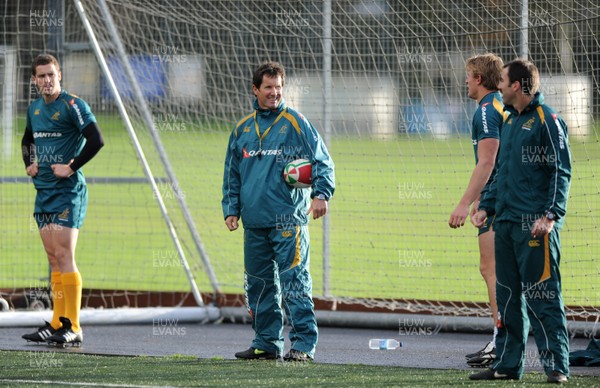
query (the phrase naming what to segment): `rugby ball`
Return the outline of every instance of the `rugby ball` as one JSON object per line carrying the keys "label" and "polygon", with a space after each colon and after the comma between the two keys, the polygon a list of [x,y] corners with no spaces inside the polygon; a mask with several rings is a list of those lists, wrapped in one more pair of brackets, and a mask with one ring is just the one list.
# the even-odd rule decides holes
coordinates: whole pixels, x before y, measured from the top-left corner
{"label": "rugby ball", "polygon": [[284,169],[283,176],[285,182],[289,185],[296,188],[307,188],[311,187],[312,181],[312,169],[310,161],[303,159],[297,159],[287,164]]}

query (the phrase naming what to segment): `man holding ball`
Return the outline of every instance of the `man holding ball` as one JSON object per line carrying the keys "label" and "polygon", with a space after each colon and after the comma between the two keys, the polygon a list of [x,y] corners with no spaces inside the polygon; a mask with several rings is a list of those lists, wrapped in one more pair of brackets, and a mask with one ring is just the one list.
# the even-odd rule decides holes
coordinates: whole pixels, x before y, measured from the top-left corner
{"label": "man holding ball", "polygon": [[[226,225],[231,232],[238,229],[240,217],[244,225],[244,256],[246,305],[251,316],[255,337],[249,349],[234,354],[239,359],[280,359],[284,352],[282,304],[291,327],[290,333],[291,349],[283,358],[287,361],[309,361],[313,359],[318,338],[317,325],[312,297],[312,281],[309,270],[309,243],[308,218],[311,213],[314,220],[326,215],[329,201],[335,190],[334,164],[319,133],[301,113],[286,105],[282,93],[285,82],[285,70],[277,62],[264,62],[255,70],[252,81],[252,89],[255,96],[254,111],[238,121],[230,136],[225,161],[222,206]],[[310,189],[292,187],[284,182],[283,173],[286,164],[298,159],[307,159],[312,165],[312,185]]]}

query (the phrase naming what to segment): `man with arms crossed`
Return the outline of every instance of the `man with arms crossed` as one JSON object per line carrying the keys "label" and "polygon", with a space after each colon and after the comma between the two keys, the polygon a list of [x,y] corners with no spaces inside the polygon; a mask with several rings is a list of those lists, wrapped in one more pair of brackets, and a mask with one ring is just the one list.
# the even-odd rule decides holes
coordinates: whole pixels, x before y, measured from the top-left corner
{"label": "man with arms crossed", "polygon": [[37,192],[34,215],[51,269],[51,287],[53,299],[53,319],[35,332],[21,336],[28,341],[80,345],[84,337],[79,324],[79,314],[81,305],[82,281],[75,260],[75,253],[79,230],[83,223],[87,207],[87,190],[84,176],[80,168],[95,156],[104,143],[95,118],[86,102],[62,89],[60,84],[62,77],[58,61],[52,55],[42,54],[35,58],[32,65],[32,80],[42,97],[32,102],[28,109],[26,129],[22,141],[22,152],[27,174],[32,177]]}
{"label": "man with arms crossed", "polygon": [[[468,186],[459,203],[450,216],[449,223],[450,228],[458,228],[463,226],[469,214],[470,207],[473,203],[473,213],[476,209],[480,194],[484,187],[492,181],[496,171],[496,156],[499,146],[500,131],[504,117],[504,107],[501,101],[501,95],[497,90],[497,86],[500,80],[503,63],[500,57],[493,54],[471,56],[466,63],[468,97],[477,101],[479,105],[473,117],[472,126],[472,138],[475,154],[476,165],[471,176]],[[482,349],[478,352],[466,355],[468,365],[475,367],[482,367],[490,365],[495,358],[495,341],[497,330],[495,326],[498,318],[498,312],[495,293],[496,282],[495,271],[493,217],[489,217],[479,229],[480,272],[486,283],[493,321],[494,333],[492,340]]]}

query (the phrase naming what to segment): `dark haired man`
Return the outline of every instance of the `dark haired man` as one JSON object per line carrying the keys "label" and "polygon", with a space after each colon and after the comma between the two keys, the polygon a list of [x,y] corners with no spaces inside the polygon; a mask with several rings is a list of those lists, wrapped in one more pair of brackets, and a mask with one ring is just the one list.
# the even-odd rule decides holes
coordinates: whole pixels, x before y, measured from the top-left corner
{"label": "dark haired man", "polygon": [[521,379],[523,375],[526,342],[531,324],[541,363],[550,383],[565,383],[569,375],[569,339],[561,290],[561,278],[559,266],[561,256],[559,232],[565,218],[571,177],[571,162],[566,125],[554,110],[544,104],[543,94],[538,93],[540,82],[538,69],[530,61],[518,59],[505,65],[499,85],[505,107],[511,114],[503,126],[496,178],[489,188],[482,193],[478,212],[471,217],[474,225],[481,225],[487,217],[495,216],[496,295],[499,313],[497,345],[497,358],[490,369],[470,376],[474,380]]}
{"label": "dark haired man", "polygon": [[[291,349],[283,358],[287,361],[309,361],[313,359],[318,339],[318,332],[312,297],[312,282],[309,270],[309,245],[308,216],[311,212],[314,220],[327,214],[329,200],[335,191],[334,164],[318,132],[303,115],[287,105],[282,97],[286,71],[277,62],[265,62],[254,71],[252,89],[255,96],[254,111],[237,122],[230,136],[225,160],[222,207],[226,225],[230,231],[237,230],[240,217],[244,227],[244,256],[246,305],[251,316],[255,337],[249,349],[235,354],[238,359],[280,359],[284,348],[282,303],[291,328],[290,333]],[[312,167],[312,189],[295,188],[286,184],[283,178],[285,164],[300,158],[310,160]]]}

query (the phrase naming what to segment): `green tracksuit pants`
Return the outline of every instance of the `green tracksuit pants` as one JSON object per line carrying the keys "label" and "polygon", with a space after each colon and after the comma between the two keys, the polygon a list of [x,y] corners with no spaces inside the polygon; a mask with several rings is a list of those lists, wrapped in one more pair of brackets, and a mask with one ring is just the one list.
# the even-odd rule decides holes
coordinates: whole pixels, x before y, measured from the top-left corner
{"label": "green tracksuit pants", "polygon": [[492,368],[500,373],[522,378],[525,362],[525,349],[530,323],[538,350],[539,360],[547,374],[555,371],[569,376],[569,339],[566,322],[566,318],[561,291],[561,280],[559,268],[560,258],[560,249],[559,230],[555,228],[549,235],[532,238],[531,233],[531,223],[523,223],[497,221],[494,223],[495,235],[496,275],[497,279],[496,294],[499,312],[498,333],[496,344],[497,358]]}
{"label": "green tracksuit pants", "polygon": [[284,318],[282,308],[284,308],[290,327],[289,337],[291,342],[291,348],[306,353],[313,358],[318,338],[318,331],[312,296],[312,281],[309,271],[309,237],[308,226],[297,226],[291,225],[284,228],[245,228],[244,239],[245,286],[247,307],[252,317],[252,326],[255,332],[255,338],[251,347],[282,355],[284,348],[283,328]]}

